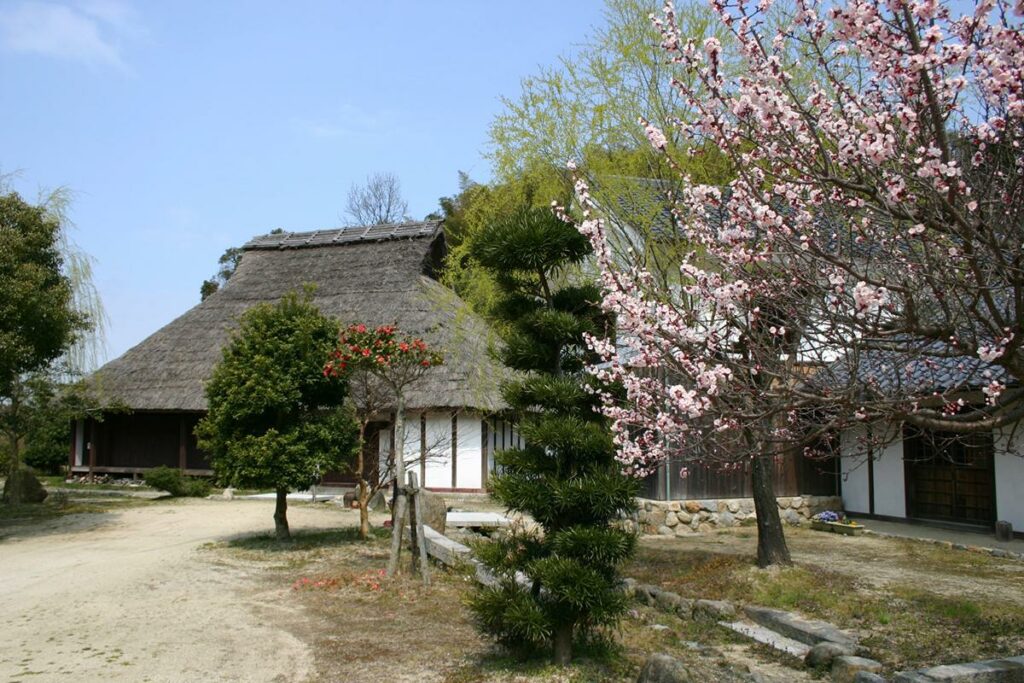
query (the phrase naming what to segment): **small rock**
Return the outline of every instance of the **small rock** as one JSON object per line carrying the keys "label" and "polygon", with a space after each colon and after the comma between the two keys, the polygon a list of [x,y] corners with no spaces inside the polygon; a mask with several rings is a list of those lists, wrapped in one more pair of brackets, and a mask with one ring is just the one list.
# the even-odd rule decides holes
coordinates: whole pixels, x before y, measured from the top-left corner
{"label": "small rock", "polygon": [[650,656],[645,663],[637,679],[637,683],[690,683],[692,679],[687,668],[681,661],[666,654],[657,653]]}
{"label": "small rock", "polygon": [[822,668],[831,666],[832,662],[836,657],[854,655],[856,649],[850,646],[827,641],[823,641],[813,646],[805,657],[804,661],[807,666],[813,668]]}
{"label": "small rock", "polygon": [[659,591],[653,596],[656,606],[665,611],[679,614],[683,616],[689,616],[692,609],[693,601],[682,597],[675,593],[667,591]]}
{"label": "small rock", "polygon": [[422,503],[421,504],[423,518],[422,523],[427,526],[442,534],[446,533],[445,532],[447,513],[447,507],[443,497],[435,493],[425,490],[421,490],[420,494]]}
{"label": "small rock", "polygon": [[860,671],[856,675],[853,680],[854,683],[887,683],[886,679],[882,676],[876,673],[864,671]]}
{"label": "small rock", "polygon": [[223,489],[222,498],[225,500],[233,500],[235,495],[235,489],[230,487]]}
{"label": "small rock", "polygon": [[[372,511],[382,511],[386,509],[388,504],[387,499],[383,491],[384,490],[378,490],[370,499],[368,502],[368,509]],[[443,529],[438,531],[443,533]]]}
{"label": "small rock", "polygon": [[342,499],[342,503],[343,507],[347,508],[358,507],[358,494],[354,491],[349,491],[344,494]]}
{"label": "small rock", "polygon": [[855,679],[859,672],[876,673],[880,673],[883,668],[881,663],[875,660],[854,656],[845,655],[837,657],[833,660],[831,672],[833,683],[854,683]]}
{"label": "small rock", "polygon": [[662,631],[669,630],[669,627],[665,625],[661,624],[653,624],[650,628],[657,631]]}
{"label": "small rock", "polygon": [[734,617],[736,613],[735,607],[729,601],[703,600],[698,600],[693,603],[692,614],[695,619],[704,619],[717,621]]}
{"label": "small rock", "polygon": [[791,525],[799,525],[801,522],[801,518],[799,514],[796,510],[788,509],[784,511],[782,517],[783,521]]}
{"label": "small rock", "polygon": [[625,578],[620,583],[623,593],[628,597],[633,597],[636,595],[638,582],[634,579],[630,578]]}

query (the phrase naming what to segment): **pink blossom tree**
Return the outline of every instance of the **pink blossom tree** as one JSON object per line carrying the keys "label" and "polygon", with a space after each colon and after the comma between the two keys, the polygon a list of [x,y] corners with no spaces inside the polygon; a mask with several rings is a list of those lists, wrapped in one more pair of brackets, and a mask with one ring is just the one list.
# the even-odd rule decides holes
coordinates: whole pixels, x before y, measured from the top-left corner
{"label": "pink blossom tree", "polygon": [[[1014,424],[1024,416],[1024,183],[1024,61],[1023,2],[981,0],[963,17],[938,0],[850,0],[843,4],[798,0],[780,11],[771,0],[712,2],[730,38],[730,55],[714,37],[699,44],[679,34],[671,4],[656,18],[667,58],[680,72],[672,81],[686,107],[676,118],[641,122],[653,147],[663,153],[682,181],[671,199],[675,230],[650,236],[653,241],[673,244],[684,257],[672,283],[649,272],[639,251],[623,251],[581,177],[577,191],[585,215],[578,228],[591,239],[605,292],[603,305],[619,319],[618,340],[590,340],[607,362],[593,371],[624,384],[627,400],[604,396],[624,466],[641,474],[669,455],[721,467],[749,467],[753,476],[761,566],[789,561],[771,485],[771,460],[795,449],[810,449],[823,435],[859,422],[906,423],[965,434]],[[700,185],[687,176],[686,151],[669,150],[665,129],[697,150],[710,143],[730,158],[734,179],[725,186]]]}

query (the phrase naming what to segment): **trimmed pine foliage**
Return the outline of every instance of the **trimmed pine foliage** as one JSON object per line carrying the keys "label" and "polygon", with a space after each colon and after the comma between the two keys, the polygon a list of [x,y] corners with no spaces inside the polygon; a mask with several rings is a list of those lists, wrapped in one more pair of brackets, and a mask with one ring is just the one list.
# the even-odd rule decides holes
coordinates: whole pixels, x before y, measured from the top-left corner
{"label": "trimmed pine foliage", "polygon": [[582,371],[590,358],[583,336],[588,333],[602,336],[610,322],[598,305],[600,293],[593,285],[573,283],[571,275],[589,253],[589,243],[573,228],[545,209],[530,209],[484,231],[474,244],[474,257],[493,273],[503,292],[497,311],[507,331],[500,359],[518,375],[503,386],[503,396],[514,413],[527,446],[496,453],[499,472],[488,481],[491,494],[510,509],[527,513],[542,527],[539,533],[520,530],[478,548],[478,557],[500,580],[499,586],[481,588],[469,602],[481,629],[506,646],[526,652],[553,648],[556,662],[564,664],[571,660],[572,645],[588,641],[601,630],[614,625],[626,607],[617,568],[635,552],[635,536],[614,523],[634,508],[637,482],[621,474],[607,422],[594,409],[598,400],[587,388],[593,380]]}

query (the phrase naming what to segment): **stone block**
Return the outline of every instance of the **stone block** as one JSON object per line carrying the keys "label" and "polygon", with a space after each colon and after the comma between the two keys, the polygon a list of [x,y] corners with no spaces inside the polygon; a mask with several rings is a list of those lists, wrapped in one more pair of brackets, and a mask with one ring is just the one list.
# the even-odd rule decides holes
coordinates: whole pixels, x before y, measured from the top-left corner
{"label": "stone block", "polygon": [[798,512],[792,509],[788,509],[783,511],[782,517],[782,521],[791,525],[799,525],[802,519]]}
{"label": "stone block", "polygon": [[682,661],[662,653],[657,653],[649,656],[638,677],[636,683],[691,683],[692,679],[688,670]]}
{"label": "stone block", "polygon": [[677,518],[681,523],[685,524],[689,524],[692,520],[693,517],[691,513],[684,511],[680,511],[676,513]]}
{"label": "stone block", "polygon": [[674,532],[677,537],[687,536],[691,536],[695,533],[693,529],[688,525],[680,524],[674,528]]}
{"label": "stone block", "polygon": [[32,470],[26,467],[21,467],[5,480],[3,488],[2,499],[5,504],[8,500],[9,490],[13,480],[17,480],[22,503],[31,504],[36,504],[44,502],[48,494],[40,481],[35,475]]}
{"label": "stone block", "polygon": [[751,514],[755,512],[755,505],[753,499],[741,499],[739,502],[739,506],[741,511],[746,514]]}
{"label": "stone block", "polygon": [[669,536],[674,535],[674,531],[668,526],[662,525],[657,528],[657,535]]}
{"label": "stone block", "polygon": [[679,501],[672,501],[668,503],[668,510],[673,512],[677,512],[681,509],[681,505]]}
{"label": "stone block", "polygon": [[751,605],[744,607],[745,614],[753,621],[789,637],[809,645],[814,646],[823,641],[827,641],[848,647],[855,652],[858,645],[857,639],[827,622],[807,619],[786,611]]}
{"label": "stone block", "polygon": [[791,498],[790,503],[790,507],[796,509],[802,507],[804,503],[804,498],[798,496]]}
{"label": "stone block", "polygon": [[730,500],[727,504],[727,508],[729,512],[735,514],[740,512],[740,502],[737,500]]}
{"label": "stone block", "polygon": [[724,500],[718,500],[713,510],[720,513],[728,511],[728,501],[723,499]]}
{"label": "stone block", "polygon": [[718,514],[718,525],[721,527],[731,527],[737,524],[735,517],[730,511],[726,511]]}
{"label": "stone block", "polygon": [[836,657],[833,661],[831,671],[833,683],[854,683],[855,678],[859,672],[865,672],[879,674],[883,669],[882,664],[875,660],[849,655]]}
{"label": "stone block", "polygon": [[666,512],[661,509],[654,509],[649,513],[647,521],[649,525],[656,528],[665,524]]}
{"label": "stone block", "polygon": [[1024,656],[939,666],[926,669],[900,673],[894,679],[894,683],[917,683],[921,681],[951,683],[1018,683],[1024,680]]}
{"label": "stone block", "polygon": [[698,501],[689,500],[684,502],[684,507],[686,511],[692,514],[696,514],[700,512],[701,506]]}
{"label": "stone block", "polygon": [[678,517],[674,514],[670,513],[666,515],[665,526],[672,528],[676,527],[679,523]]}
{"label": "stone block", "polygon": [[789,509],[791,502],[791,498],[787,497],[781,497],[777,499],[777,504],[780,509]]}

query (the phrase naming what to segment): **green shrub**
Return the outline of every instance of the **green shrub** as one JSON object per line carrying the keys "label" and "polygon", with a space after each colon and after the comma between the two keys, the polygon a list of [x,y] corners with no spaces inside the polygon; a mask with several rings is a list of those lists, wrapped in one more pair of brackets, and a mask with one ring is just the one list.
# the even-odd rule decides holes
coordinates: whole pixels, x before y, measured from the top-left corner
{"label": "green shrub", "polygon": [[145,481],[148,486],[168,493],[174,497],[204,497],[210,494],[210,484],[206,479],[183,476],[180,470],[164,466],[151,469],[145,476]]}

